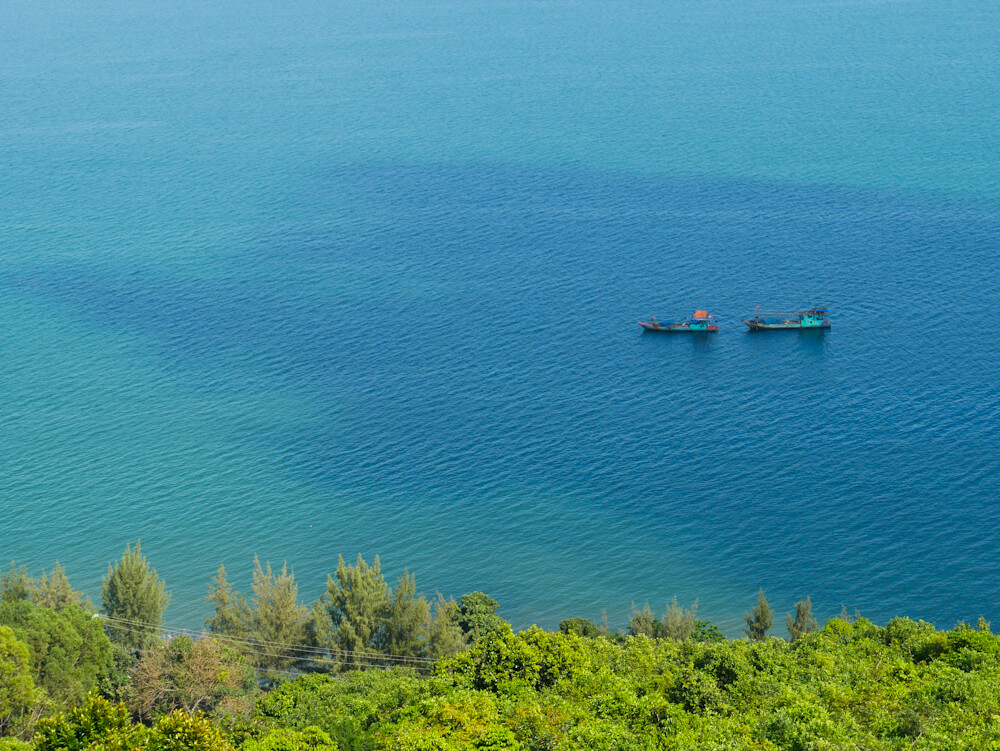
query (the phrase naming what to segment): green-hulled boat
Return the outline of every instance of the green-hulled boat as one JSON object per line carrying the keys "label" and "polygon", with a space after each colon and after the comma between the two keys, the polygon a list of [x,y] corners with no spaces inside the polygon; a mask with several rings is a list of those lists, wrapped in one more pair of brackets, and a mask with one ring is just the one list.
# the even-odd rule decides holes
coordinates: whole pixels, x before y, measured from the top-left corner
{"label": "green-hulled boat", "polygon": [[776,313],[760,312],[759,307],[753,318],[742,321],[751,331],[778,330],[826,329],[831,327],[827,308],[815,307],[795,313]]}

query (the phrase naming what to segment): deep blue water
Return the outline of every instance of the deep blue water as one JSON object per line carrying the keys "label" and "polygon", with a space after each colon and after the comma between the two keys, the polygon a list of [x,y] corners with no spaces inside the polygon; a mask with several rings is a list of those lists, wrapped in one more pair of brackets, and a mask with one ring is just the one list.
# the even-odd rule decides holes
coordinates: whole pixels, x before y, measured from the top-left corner
{"label": "deep blue water", "polygon": [[[901,613],[950,627],[957,619],[1000,618],[1000,291],[1000,67],[1000,10],[978,2],[702,2],[317,2],[179,3],[10,0],[0,6],[0,442],[0,555],[40,571],[58,559],[95,599],[106,564],[137,538],[173,593],[167,622],[190,627],[205,617],[204,588],[220,562],[246,587],[253,555],[294,566],[305,599],[316,597],[338,556],[379,555],[391,579],[409,566],[425,593],[487,590],[517,626],[578,615],[624,624],[632,603],[700,600],[700,613],[735,633],[761,585],[780,615],[807,594],[824,619],[846,606],[880,622]],[[739,319],[761,307],[830,306],[832,331],[747,334]],[[641,334],[637,319],[688,315],[697,306],[717,314],[722,331],[709,338]]]}

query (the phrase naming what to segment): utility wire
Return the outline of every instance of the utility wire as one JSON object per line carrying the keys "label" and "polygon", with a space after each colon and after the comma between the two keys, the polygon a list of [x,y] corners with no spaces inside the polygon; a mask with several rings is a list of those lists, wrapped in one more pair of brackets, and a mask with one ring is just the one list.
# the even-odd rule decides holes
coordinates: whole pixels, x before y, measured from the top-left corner
{"label": "utility wire", "polygon": [[[294,658],[308,660],[318,660],[342,657],[347,661],[370,660],[376,659],[385,662],[395,663],[401,667],[429,668],[436,660],[413,656],[385,654],[381,653],[326,649],[319,647],[241,638],[212,634],[212,638],[244,651],[272,649],[276,652],[259,652],[255,653],[282,659]],[[136,632],[157,631],[167,637],[180,636],[198,637],[205,634],[187,629],[157,626],[140,622],[101,616],[113,627]]]}
{"label": "utility wire", "polygon": [[[423,665],[419,664],[411,665],[396,663],[385,664],[384,655],[377,653],[365,653],[355,652],[356,657],[351,660],[342,660],[323,657],[307,656],[306,657],[270,652],[264,652],[240,648],[241,654],[281,660],[290,659],[301,659],[318,665],[355,666],[359,665],[368,668],[390,669],[395,668],[408,668],[429,673],[431,669],[429,665]],[[258,666],[258,670],[270,673],[284,673],[290,675],[305,675],[307,671],[286,671],[264,666]],[[112,628],[137,633],[145,633],[145,630],[118,623],[108,623]],[[166,634],[166,636],[191,635],[186,633],[178,634]]]}
{"label": "utility wire", "polygon": [[[211,638],[230,644],[245,653],[275,659],[300,659],[322,664],[343,665],[378,662],[391,664],[376,667],[408,667],[420,670],[429,671],[435,660],[428,658],[346,650],[335,650],[307,645],[249,639],[224,635],[210,634]],[[151,630],[159,632],[165,636],[184,636],[197,637],[205,634],[188,629],[160,626],[96,613],[94,617],[106,621],[110,627],[135,633],[143,633]],[[270,649],[277,651],[259,651]]]}
{"label": "utility wire", "polygon": [[[310,645],[296,644],[219,634],[212,634],[213,638],[222,641],[231,642],[236,645],[244,644],[253,647],[268,647],[276,649],[318,654],[324,656],[331,655],[346,656],[350,657],[372,653],[347,650],[336,650]],[[194,636],[199,636],[206,632],[176,627],[160,626],[133,620],[118,618],[97,613],[97,617],[107,621],[135,626],[143,630],[155,630],[168,634]],[[414,656],[377,653],[384,659],[393,660],[423,662],[429,664],[436,663],[436,659]]]}

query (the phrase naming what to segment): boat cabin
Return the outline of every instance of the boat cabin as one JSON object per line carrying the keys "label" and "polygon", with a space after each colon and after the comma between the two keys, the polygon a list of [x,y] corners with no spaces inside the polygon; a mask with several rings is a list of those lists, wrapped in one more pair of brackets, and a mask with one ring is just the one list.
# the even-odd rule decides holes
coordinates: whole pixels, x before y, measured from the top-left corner
{"label": "boat cabin", "polygon": [[819,327],[823,326],[827,319],[828,309],[815,307],[800,313],[801,327]]}

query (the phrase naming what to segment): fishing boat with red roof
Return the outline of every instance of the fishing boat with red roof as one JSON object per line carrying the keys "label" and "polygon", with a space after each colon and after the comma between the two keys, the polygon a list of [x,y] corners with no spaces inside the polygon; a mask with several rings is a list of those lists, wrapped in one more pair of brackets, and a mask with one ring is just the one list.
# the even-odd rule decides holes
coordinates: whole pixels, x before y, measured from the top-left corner
{"label": "fishing boat with red roof", "polygon": [[646,331],[673,333],[697,333],[718,332],[718,327],[713,316],[704,310],[696,310],[692,316],[682,321],[658,321],[654,315],[649,321],[638,321],[639,325]]}

